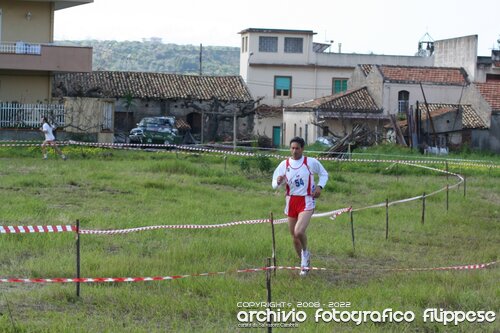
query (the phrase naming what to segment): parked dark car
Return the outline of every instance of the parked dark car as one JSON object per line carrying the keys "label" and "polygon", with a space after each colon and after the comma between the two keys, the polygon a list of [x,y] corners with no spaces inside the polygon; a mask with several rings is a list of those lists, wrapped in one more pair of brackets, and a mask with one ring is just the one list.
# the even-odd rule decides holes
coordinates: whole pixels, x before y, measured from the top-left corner
{"label": "parked dark car", "polygon": [[175,117],[171,116],[167,117],[148,117],[144,118],[138,123],[136,128],[134,128],[130,131],[129,138],[129,143],[144,143],[167,144],[179,143],[178,131],[175,127]]}

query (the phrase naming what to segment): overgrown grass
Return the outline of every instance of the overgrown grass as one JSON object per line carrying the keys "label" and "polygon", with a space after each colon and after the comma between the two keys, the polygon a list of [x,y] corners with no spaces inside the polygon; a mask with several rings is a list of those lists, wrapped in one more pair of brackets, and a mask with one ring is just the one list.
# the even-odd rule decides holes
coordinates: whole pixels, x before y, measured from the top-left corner
{"label": "overgrown grass", "polygon": [[[500,174],[497,167],[456,167],[450,171],[467,173],[465,197],[463,185],[450,191],[449,211],[446,210],[445,192],[426,198],[425,224],[421,224],[422,204],[420,200],[389,207],[389,238],[385,239],[385,207],[354,212],[355,250],[352,243],[349,214],[340,215],[335,221],[325,218],[313,219],[308,232],[313,266],[329,268],[325,271],[314,271],[305,279],[299,278],[297,271],[279,270],[272,279],[272,301],[291,303],[296,310],[304,310],[309,317],[295,332],[350,332],[446,332],[451,326],[423,322],[422,313],[427,307],[459,311],[500,310],[499,289],[500,271],[497,264],[486,270],[399,272],[388,269],[434,267],[491,262],[499,259]],[[265,273],[235,273],[236,269],[262,267],[271,255],[272,241],[269,224],[256,224],[214,229],[167,229],[119,235],[81,235],[82,277],[119,277],[162,276],[211,272],[227,272],[219,275],[158,282],[83,284],[80,298],[76,297],[74,284],[0,284],[0,332],[137,332],[194,331],[221,332],[246,331],[237,327],[237,312],[252,310],[238,307],[237,302],[266,302]],[[270,189],[271,176],[262,159],[248,159],[248,167],[242,168],[242,161],[247,157],[136,151],[114,151],[91,148],[64,148],[70,159],[64,162],[53,157],[43,162],[38,149],[18,148],[0,149],[0,220],[2,225],[44,225],[73,224],[78,219],[84,229],[113,229],[166,224],[212,224],[263,218],[283,218],[283,193]],[[331,179],[317,205],[318,213],[348,206],[359,207],[421,195],[455,183],[456,179],[434,171],[387,163],[365,163],[325,161]],[[75,236],[70,233],[54,234],[1,234],[0,265],[2,277],[50,278],[75,276]],[[315,308],[298,308],[300,302],[320,303],[322,307],[333,301],[350,302],[349,311],[394,309],[415,312],[416,321],[405,324],[314,323]],[[276,225],[276,255],[279,265],[298,266],[286,224]],[[500,330],[499,320],[491,324],[462,323],[450,330],[461,332],[492,332]],[[280,161],[271,159],[273,169]],[[434,166],[443,170],[442,162]]]}

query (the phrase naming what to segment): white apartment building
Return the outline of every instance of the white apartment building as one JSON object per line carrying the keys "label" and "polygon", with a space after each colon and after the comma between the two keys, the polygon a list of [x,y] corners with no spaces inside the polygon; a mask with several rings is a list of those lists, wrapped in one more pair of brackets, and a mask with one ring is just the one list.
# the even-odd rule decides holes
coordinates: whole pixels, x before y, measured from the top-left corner
{"label": "white apartment building", "polygon": [[[425,52],[417,52],[422,55],[408,56],[364,54],[331,52],[329,44],[313,42],[316,33],[310,30],[265,29],[249,28],[238,32],[241,36],[240,72],[254,99],[260,100],[261,109],[255,120],[254,133],[271,137],[274,145],[286,144],[293,135],[292,131],[283,132],[287,127],[292,128],[294,124],[288,124],[284,113],[286,107],[342,92],[351,88],[350,79],[357,65],[365,64],[372,65],[388,65],[416,67],[446,67],[465,68],[470,83],[477,80],[484,82],[488,79],[498,79],[500,72],[490,60],[486,66],[477,55],[478,36],[474,35],[438,41],[426,41],[419,44]],[[320,129],[310,125],[307,132],[309,142],[322,135]],[[381,109],[397,109],[397,107],[380,104]]]}

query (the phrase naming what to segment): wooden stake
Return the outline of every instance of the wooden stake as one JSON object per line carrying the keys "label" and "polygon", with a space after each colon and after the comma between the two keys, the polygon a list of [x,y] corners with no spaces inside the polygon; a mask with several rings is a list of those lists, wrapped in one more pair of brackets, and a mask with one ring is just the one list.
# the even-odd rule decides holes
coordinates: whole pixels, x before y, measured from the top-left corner
{"label": "wooden stake", "polygon": [[464,198],[466,195],[466,177],[464,174]]}
{"label": "wooden stake", "polygon": [[272,254],[274,269],[274,273],[276,277],[276,268],[277,264],[276,257],[276,253],[275,236],[275,232],[274,225],[273,214],[271,211],[270,215],[270,219],[272,234]]}
{"label": "wooden stake", "polygon": [[389,221],[389,201],[387,197],[386,199],[386,223],[385,238],[387,241],[388,237]]}
{"label": "wooden stake", "polygon": [[447,183],[446,188],[446,209],[448,212],[449,208],[449,186]]}
{"label": "wooden stake", "polygon": [[350,213],[350,217],[351,229],[352,237],[353,249],[355,252],[355,236],[354,232],[353,217],[353,212],[351,209]]}
{"label": "wooden stake", "polygon": [[[270,307],[272,298],[271,295],[271,276],[270,271],[268,268],[266,271],[266,283],[267,295],[268,309],[271,310],[273,309]],[[269,316],[268,327],[268,332],[272,332],[272,323],[271,316]],[[266,268],[271,266],[271,258],[267,258]]]}
{"label": "wooden stake", "polygon": [[448,165],[448,161],[444,162],[446,163],[446,172],[447,182],[449,177],[448,170],[449,172]]}
{"label": "wooden stake", "polygon": [[425,201],[426,195],[425,197],[425,193],[424,191],[422,198],[422,214],[421,223],[424,224],[425,216]]}
{"label": "wooden stake", "polygon": [[[79,231],[80,227],[80,223],[79,220],[76,220],[76,276],[79,280],[80,276],[80,235]],[[80,282],[76,282],[76,296],[80,298]]]}
{"label": "wooden stake", "polygon": [[396,174],[397,180],[399,183],[399,162],[396,162]]}

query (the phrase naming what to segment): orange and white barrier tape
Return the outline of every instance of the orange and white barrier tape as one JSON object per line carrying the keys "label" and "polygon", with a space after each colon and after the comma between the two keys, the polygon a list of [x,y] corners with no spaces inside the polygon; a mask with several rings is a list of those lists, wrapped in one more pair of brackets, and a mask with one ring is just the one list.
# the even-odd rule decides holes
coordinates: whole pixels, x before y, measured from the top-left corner
{"label": "orange and white barrier tape", "polygon": [[[97,278],[1,278],[0,283],[93,283],[116,282],[137,282],[156,281],[173,280],[190,277],[212,276],[219,275],[224,275],[230,273],[246,273],[259,272],[273,270],[302,270],[304,267],[292,266],[271,266],[245,269],[240,269],[233,271],[200,273],[180,275],[145,277],[119,277]],[[409,272],[430,271],[443,271],[466,270],[474,270],[485,269],[493,265],[498,263],[498,261],[488,263],[469,265],[441,267],[429,268],[400,268],[374,269],[370,271],[391,271],[398,272],[405,271]],[[333,269],[318,267],[305,267],[312,271],[369,271],[369,269]]]}

